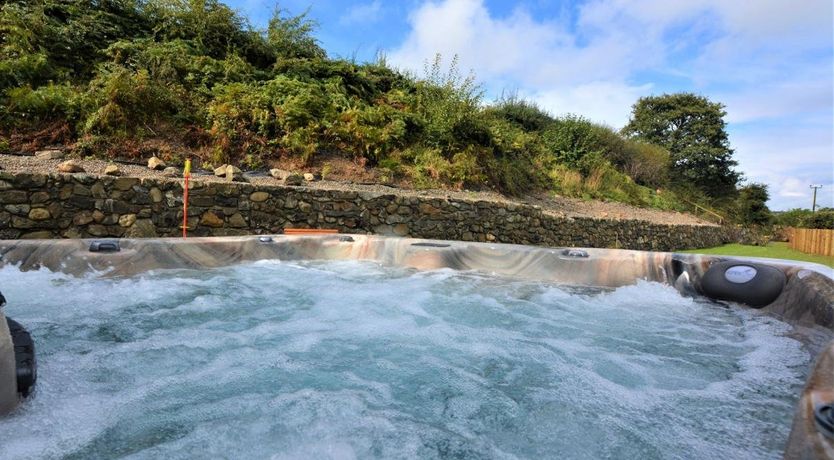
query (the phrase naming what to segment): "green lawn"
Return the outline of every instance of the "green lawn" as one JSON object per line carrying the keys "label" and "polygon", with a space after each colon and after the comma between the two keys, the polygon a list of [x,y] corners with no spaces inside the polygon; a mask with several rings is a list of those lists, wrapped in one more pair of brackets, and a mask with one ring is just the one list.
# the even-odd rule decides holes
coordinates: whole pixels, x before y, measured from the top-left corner
{"label": "green lawn", "polygon": [[736,256],[763,257],[767,258],[784,259],[812,262],[828,266],[834,268],[834,257],[808,254],[788,248],[788,243],[780,242],[772,242],[767,247],[757,246],[752,246],[737,244],[729,244],[717,247],[709,248],[688,250],[679,252],[691,253]]}

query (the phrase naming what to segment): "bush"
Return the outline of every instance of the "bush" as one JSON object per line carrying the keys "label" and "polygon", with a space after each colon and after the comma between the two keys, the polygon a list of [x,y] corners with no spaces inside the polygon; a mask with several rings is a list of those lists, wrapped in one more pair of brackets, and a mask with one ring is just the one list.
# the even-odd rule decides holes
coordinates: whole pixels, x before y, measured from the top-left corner
{"label": "bush", "polygon": [[502,97],[494,106],[486,109],[492,114],[516,125],[528,132],[539,132],[543,131],[551,125],[555,120],[550,114],[541,108],[535,103],[520,98],[516,95],[502,96]]}
{"label": "bush", "polygon": [[668,186],[669,182],[669,178],[668,174],[670,161],[670,155],[668,151],[661,147],[651,144],[639,141],[634,141],[628,140],[624,146],[627,153],[620,166],[624,173],[632,178],[639,184],[653,188],[662,188]]}
{"label": "bush", "polygon": [[149,129],[149,125],[171,116],[174,112],[175,102],[166,87],[160,85],[151,78],[147,70],[142,69],[135,71],[119,65],[105,64],[99,70],[83,98],[83,109],[85,116],[83,122],[83,132],[89,134],[112,135],[140,134],[144,130]]}
{"label": "bush", "polygon": [[578,116],[569,115],[558,119],[547,128],[542,134],[542,140],[545,148],[558,162],[563,163],[572,168],[579,169],[581,160],[587,155],[603,153],[593,136],[596,130],[596,126],[588,120]]}
{"label": "bush", "polygon": [[49,84],[36,89],[26,86],[10,89],[6,92],[7,102],[1,113],[3,124],[13,126],[36,125],[55,120],[66,120],[75,121],[79,115],[80,102],[77,90],[68,84]]}
{"label": "bush", "polygon": [[805,217],[802,222],[802,227],[816,229],[834,229],[834,211],[819,211],[809,216]]}

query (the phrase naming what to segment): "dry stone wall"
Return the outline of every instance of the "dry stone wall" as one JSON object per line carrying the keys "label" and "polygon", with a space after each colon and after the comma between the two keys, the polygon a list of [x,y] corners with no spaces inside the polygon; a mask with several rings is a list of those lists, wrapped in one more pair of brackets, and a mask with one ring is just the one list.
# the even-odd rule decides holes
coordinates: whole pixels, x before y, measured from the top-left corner
{"label": "dry stone wall", "polygon": [[[650,224],[642,221],[560,217],[545,213],[539,207],[497,202],[404,196],[392,194],[282,186],[268,186],[234,182],[205,182],[194,180],[189,191],[189,236],[221,236],[280,232],[285,228],[334,228],[347,233],[371,233],[428,238],[558,246],[618,248],[667,251],[688,248],[715,246],[732,239],[732,231],[723,227]],[[16,174],[0,171],[0,239],[33,238],[79,238],[176,236],[181,234],[183,187],[181,181],[164,179],[97,176],[86,174]]]}

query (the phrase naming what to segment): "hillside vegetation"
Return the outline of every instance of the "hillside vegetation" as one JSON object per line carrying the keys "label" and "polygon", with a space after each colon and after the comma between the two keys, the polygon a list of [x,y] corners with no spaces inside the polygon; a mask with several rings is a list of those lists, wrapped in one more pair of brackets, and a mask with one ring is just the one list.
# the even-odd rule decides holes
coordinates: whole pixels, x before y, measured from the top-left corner
{"label": "hillside vegetation", "polygon": [[206,164],[235,163],[247,168],[263,168],[284,157],[310,165],[326,157],[341,157],[420,187],[486,188],[514,195],[545,191],[567,196],[610,199],[643,206],[689,209],[676,195],[702,200],[710,197],[669,178],[682,164],[671,165],[668,149],[646,142],[635,127],[626,135],[577,116],[554,117],[532,103],[509,96],[487,105],[474,78],[461,75],[454,61],[444,67],[439,57],[419,76],[409,75],[387,66],[383,57],[369,64],[329,58],[313,36],[314,26],[304,15],[292,16],[278,10],[265,30],[256,30],[230,8],[214,0],[41,0],[2,2],[0,22],[0,151],[32,151],[52,143],[68,146],[75,155],[132,158],[158,155],[174,162],[191,155]]}

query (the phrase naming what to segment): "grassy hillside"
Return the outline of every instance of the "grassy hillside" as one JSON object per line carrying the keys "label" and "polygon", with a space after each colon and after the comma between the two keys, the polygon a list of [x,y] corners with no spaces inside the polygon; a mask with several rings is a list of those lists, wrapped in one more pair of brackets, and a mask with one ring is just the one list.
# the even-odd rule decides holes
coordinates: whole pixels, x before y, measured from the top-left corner
{"label": "grassy hillside", "polygon": [[554,117],[528,102],[509,97],[487,105],[474,78],[460,75],[453,60],[444,72],[439,57],[421,76],[407,75],[388,66],[383,59],[368,64],[329,58],[313,36],[313,24],[304,17],[277,12],[266,30],[256,30],[230,8],[214,0],[11,0],[2,3],[0,16],[0,151],[32,151],[50,143],[71,147],[74,154],[134,158],[157,155],[174,162],[191,155],[207,164],[234,163],[249,168],[264,167],[283,157],[309,165],[333,155],[419,186],[489,189],[511,194],[548,191],[568,196],[608,199],[657,208],[684,208],[671,191],[657,192],[668,187],[669,153],[660,147],[626,139],[611,129],[578,117]]}

